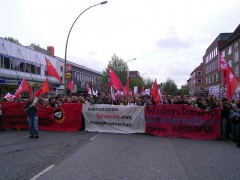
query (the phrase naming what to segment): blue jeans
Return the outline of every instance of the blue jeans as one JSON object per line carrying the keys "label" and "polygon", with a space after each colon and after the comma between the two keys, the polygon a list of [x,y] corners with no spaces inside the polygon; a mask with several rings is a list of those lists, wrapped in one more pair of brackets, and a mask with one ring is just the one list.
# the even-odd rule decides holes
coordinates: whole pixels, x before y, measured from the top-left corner
{"label": "blue jeans", "polygon": [[240,124],[232,124],[232,130],[233,140],[238,140],[239,136],[239,135],[240,131],[239,133],[240,129]]}
{"label": "blue jeans", "polygon": [[39,135],[38,130],[38,116],[35,116],[31,117],[27,117],[27,120],[29,124],[29,132],[32,137],[34,135],[37,136]]}
{"label": "blue jeans", "polygon": [[227,139],[227,120],[228,119],[224,118],[222,120],[222,139],[225,140]]}

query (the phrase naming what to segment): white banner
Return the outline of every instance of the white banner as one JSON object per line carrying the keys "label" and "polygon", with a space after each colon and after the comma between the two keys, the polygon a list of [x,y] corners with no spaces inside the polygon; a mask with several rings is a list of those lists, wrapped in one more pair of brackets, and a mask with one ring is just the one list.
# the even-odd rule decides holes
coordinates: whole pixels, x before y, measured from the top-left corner
{"label": "white banner", "polygon": [[97,132],[102,132],[123,133],[145,133],[145,125],[144,106],[120,106],[114,105],[100,104],[96,104],[92,105],[87,103],[88,104],[84,103],[86,104],[83,104],[83,110],[82,110],[85,121],[85,127],[86,131]]}

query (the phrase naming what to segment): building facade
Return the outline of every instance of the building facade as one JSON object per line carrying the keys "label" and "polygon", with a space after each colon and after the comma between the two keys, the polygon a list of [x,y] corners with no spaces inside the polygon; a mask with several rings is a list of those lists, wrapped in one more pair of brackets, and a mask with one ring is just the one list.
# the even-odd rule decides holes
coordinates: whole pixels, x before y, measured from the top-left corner
{"label": "building facade", "polygon": [[102,78],[102,73],[96,71],[74,63],[67,61],[67,63],[72,65],[71,77],[67,79],[65,78],[64,71],[64,59],[55,56],[54,51],[54,47],[50,46],[46,50],[32,43],[30,46],[23,46],[7,40],[0,37],[0,94],[4,95],[9,92],[13,95],[16,91],[16,90],[24,78],[26,78],[28,83],[33,85],[33,91],[36,92],[40,87],[46,78],[48,78],[51,93],[55,94],[57,91],[57,89],[64,89],[64,84],[61,84],[56,78],[50,76],[46,76],[46,62],[45,58],[49,59],[52,65],[54,66],[61,78],[63,83],[64,83],[65,79],[68,83],[70,80],[74,80],[75,88],[75,93],[82,92],[88,92],[83,87],[85,80],[95,84],[95,89],[97,88],[98,92],[100,92],[100,85]]}
{"label": "building facade", "polygon": [[[207,49],[203,57],[202,63],[190,74],[190,78],[187,80],[188,86],[190,90],[190,94],[196,94],[197,91],[201,89],[203,92],[208,93],[213,89],[219,89],[216,95],[219,95],[219,97],[223,97],[226,90],[223,86],[223,73],[219,71],[219,62],[220,56],[224,57],[229,65],[232,69],[239,81],[240,81],[239,72],[240,65],[239,61],[240,57],[239,53],[240,49],[239,45],[240,41],[240,24],[233,33],[220,33],[217,37]],[[200,73],[198,69],[202,66],[202,81],[201,86],[197,86],[197,82],[200,83],[200,80],[196,79],[196,75],[199,73],[200,76]],[[239,97],[240,90],[240,82],[238,87],[235,93],[235,98]]]}
{"label": "building facade", "polygon": [[203,80],[203,63],[201,63],[190,75],[190,79],[188,81],[188,86],[190,91],[189,94],[192,95],[199,95],[204,93]]}

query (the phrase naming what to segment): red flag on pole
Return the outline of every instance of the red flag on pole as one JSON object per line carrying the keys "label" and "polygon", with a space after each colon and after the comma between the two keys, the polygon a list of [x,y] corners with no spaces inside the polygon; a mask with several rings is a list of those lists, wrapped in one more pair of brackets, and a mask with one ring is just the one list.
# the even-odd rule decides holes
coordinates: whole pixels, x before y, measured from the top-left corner
{"label": "red flag on pole", "polygon": [[34,97],[37,97],[45,93],[51,92],[50,91],[49,84],[48,83],[48,79],[46,79],[40,88],[34,95]]}
{"label": "red flag on pole", "polygon": [[60,83],[62,83],[61,79],[58,73],[49,60],[45,57],[46,61],[47,72],[48,74],[49,75],[54,77],[60,81]]}
{"label": "red flag on pole", "polygon": [[219,52],[219,71],[222,71],[223,73],[223,84],[225,87],[225,81],[227,74],[226,74],[228,66],[228,65],[224,57],[222,57],[222,56]]}
{"label": "red flag on pole", "polygon": [[67,88],[71,90],[71,91],[74,90],[74,81],[73,80],[69,82],[67,86]]}
{"label": "red flag on pole", "polygon": [[151,94],[153,98],[153,99],[156,103],[157,104],[161,101],[161,97],[159,93],[156,78],[155,81],[153,84]]}
{"label": "red flag on pole", "polygon": [[110,66],[108,66],[108,82],[110,86],[111,86],[116,90],[123,90],[123,87],[121,82],[120,81],[118,77]]}
{"label": "red flag on pole", "polygon": [[27,83],[26,78],[24,78],[17,90],[15,94],[15,97],[18,98],[20,97],[21,93],[28,91],[29,91],[29,89]]}
{"label": "red flag on pole", "polygon": [[126,95],[128,100],[129,92],[129,87],[130,81],[129,83],[130,80],[128,76],[126,83],[126,85],[125,89]]}
{"label": "red flag on pole", "polygon": [[238,86],[238,80],[231,68],[228,64],[227,64],[226,77],[224,81],[227,89],[226,94],[227,98],[230,100],[232,100],[233,95],[235,91]]}
{"label": "red flag on pole", "polygon": [[219,52],[220,57],[219,60],[219,70],[223,72],[224,78],[223,82],[224,86],[226,86],[227,89],[226,94],[227,98],[230,100],[232,100],[233,95],[238,85],[238,80],[231,68],[226,61],[224,57],[223,58]]}

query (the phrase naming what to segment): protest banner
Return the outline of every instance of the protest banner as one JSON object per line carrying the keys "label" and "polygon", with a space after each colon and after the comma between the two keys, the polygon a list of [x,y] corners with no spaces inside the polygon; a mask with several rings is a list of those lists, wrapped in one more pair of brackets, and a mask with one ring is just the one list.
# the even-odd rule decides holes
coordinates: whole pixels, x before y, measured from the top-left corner
{"label": "protest banner", "polygon": [[144,107],[142,106],[119,106],[103,104],[96,104],[92,105],[88,103],[83,105],[83,114],[85,121],[85,125],[86,131],[97,132],[102,132],[123,133],[143,133],[145,132],[145,128]]}
{"label": "protest banner", "polygon": [[154,134],[158,136],[167,137],[189,138],[194,139],[217,139],[221,137],[221,117],[220,119],[221,109],[219,108],[214,109],[208,111],[191,107],[187,105],[182,104],[178,105],[164,105],[148,106],[145,108],[146,128],[146,133],[150,134]]}
{"label": "protest banner", "polygon": [[[66,103],[61,106],[56,108],[47,108],[43,106],[39,105],[38,108],[39,130],[62,131],[77,131],[81,129],[82,123],[82,104],[80,103]],[[10,102],[8,103],[2,103],[2,122],[3,128],[26,129],[28,129],[28,124],[26,114],[24,111],[24,103],[14,103]]]}

